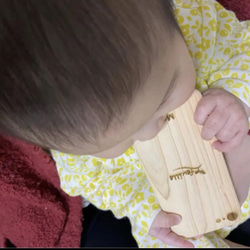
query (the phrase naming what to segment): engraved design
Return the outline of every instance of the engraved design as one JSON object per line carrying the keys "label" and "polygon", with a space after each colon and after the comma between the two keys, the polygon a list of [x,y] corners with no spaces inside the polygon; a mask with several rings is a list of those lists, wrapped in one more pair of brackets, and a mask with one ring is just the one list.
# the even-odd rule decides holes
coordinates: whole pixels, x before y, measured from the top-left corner
{"label": "engraved design", "polygon": [[229,213],[227,214],[227,218],[229,221],[233,221],[237,219],[238,218],[238,214],[234,212]]}
{"label": "engraved design", "polygon": [[171,114],[167,114],[164,120],[165,121],[170,121],[171,119],[175,119],[175,117],[173,113],[169,113]]}
{"label": "engraved design", "polygon": [[181,167],[173,170],[184,170],[176,174],[174,174],[169,176],[170,180],[174,180],[183,179],[184,174],[185,175],[189,175],[192,176],[194,174],[205,174],[207,173],[203,170],[199,168],[201,168],[201,165],[197,166],[199,167]]}

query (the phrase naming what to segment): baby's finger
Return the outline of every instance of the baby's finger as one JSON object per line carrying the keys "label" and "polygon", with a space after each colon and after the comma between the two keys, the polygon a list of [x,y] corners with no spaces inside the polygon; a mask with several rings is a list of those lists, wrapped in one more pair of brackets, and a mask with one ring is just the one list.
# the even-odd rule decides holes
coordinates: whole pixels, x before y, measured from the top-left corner
{"label": "baby's finger", "polygon": [[194,119],[196,123],[200,125],[204,125],[204,124],[208,117],[213,111],[216,107],[216,102],[210,100],[209,96],[204,96],[198,103],[195,110],[194,115]]}
{"label": "baby's finger", "polygon": [[201,137],[205,140],[210,140],[224,127],[227,122],[229,118],[229,117],[226,112],[224,112],[220,111],[222,110],[216,109],[207,117],[207,119],[205,122],[201,132]]}
{"label": "baby's finger", "polygon": [[[230,141],[239,133],[242,128],[239,124],[239,126],[236,125],[237,122],[233,122],[231,118],[228,119],[228,120],[220,130],[215,135],[217,140],[223,143],[229,142]],[[247,129],[246,132],[247,134]]]}
{"label": "baby's finger", "polygon": [[230,141],[226,142],[215,141],[212,145],[214,148],[221,152],[227,152],[235,148],[240,145],[246,135],[245,133],[241,132],[240,132],[236,134]]}
{"label": "baby's finger", "polygon": [[155,220],[151,226],[153,229],[154,227],[161,228],[170,228],[175,225],[179,224],[181,221],[181,216],[177,214],[165,212],[166,211],[160,211]]}
{"label": "baby's finger", "polygon": [[158,228],[158,230],[150,234],[151,235],[154,237],[155,237],[162,241],[166,244],[172,246],[183,248],[194,248],[194,245],[185,238],[185,237],[177,235],[177,234],[168,229],[164,228]]}

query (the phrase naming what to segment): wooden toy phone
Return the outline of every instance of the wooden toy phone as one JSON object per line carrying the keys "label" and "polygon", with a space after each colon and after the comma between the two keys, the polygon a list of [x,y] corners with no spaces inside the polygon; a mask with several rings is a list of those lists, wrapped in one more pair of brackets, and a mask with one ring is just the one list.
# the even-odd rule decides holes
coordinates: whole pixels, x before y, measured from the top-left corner
{"label": "wooden toy phone", "polygon": [[159,134],[154,138],[148,141],[141,142],[137,141],[134,146],[144,167],[145,171],[158,199],[160,206],[164,211],[176,213],[182,215],[182,220],[180,224],[172,227],[172,230],[178,234],[187,237],[191,237],[219,229],[223,227],[233,225],[240,221],[241,217],[241,212],[238,200],[224,157],[222,153],[212,148],[211,144],[214,140],[208,141],[204,141],[201,137],[201,127],[194,122],[193,117],[195,108],[202,95],[196,89],[191,98],[180,107],[168,114],[166,124]]}

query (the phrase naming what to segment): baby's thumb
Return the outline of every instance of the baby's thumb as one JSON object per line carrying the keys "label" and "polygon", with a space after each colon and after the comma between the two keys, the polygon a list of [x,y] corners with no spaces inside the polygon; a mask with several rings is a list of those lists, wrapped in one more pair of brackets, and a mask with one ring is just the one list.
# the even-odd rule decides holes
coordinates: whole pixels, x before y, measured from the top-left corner
{"label": "baby's thumb", "polygon": [[167,228],[171,228],[172,226],[177,225],[181,222],[182,219],[180,215],[172,213],[164,212],[165,211],[160,211],[156,218],[156,221],[157,227]]}

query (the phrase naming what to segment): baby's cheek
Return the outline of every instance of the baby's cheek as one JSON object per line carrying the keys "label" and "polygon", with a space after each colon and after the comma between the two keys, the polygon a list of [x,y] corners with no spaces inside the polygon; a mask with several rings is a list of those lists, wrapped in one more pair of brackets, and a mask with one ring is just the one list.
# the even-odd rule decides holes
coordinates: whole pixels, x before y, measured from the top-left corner
{"label": "baby's cheek", "polygon": [[136,140],[143,141],[149,140],[155,137],[160,132],[164,125],[166,121],[165,122],[165,117],[161,117],[156,121],[155,122],[150,124],[146,127],[141,130],[137,135],[137,136]]}
{"label": "baby's cheek", "polygon": [[157,123],[157,129],[156,127],[157,131],[157,135],[159,133],[164,126],[167,121],[167,118],[166,118],[168,114],[165,115],[160,118],[159,119]]}

